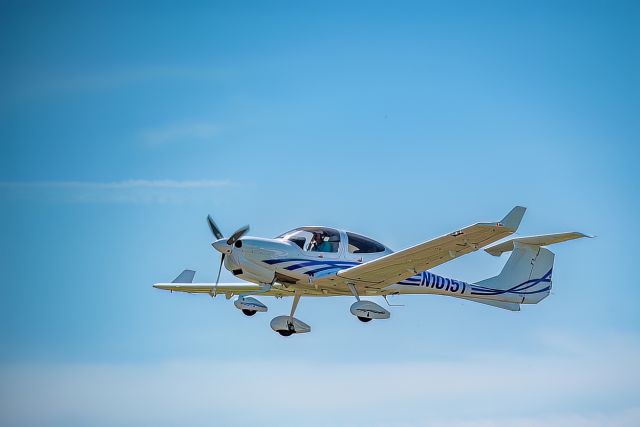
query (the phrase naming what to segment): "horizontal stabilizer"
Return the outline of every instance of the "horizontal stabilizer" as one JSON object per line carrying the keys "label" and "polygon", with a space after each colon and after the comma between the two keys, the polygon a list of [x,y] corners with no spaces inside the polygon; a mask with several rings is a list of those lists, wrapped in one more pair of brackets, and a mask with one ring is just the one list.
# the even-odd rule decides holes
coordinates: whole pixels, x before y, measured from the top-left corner
{"label": "horizontal stabilizer", "polygon": [[195,273],[195,271],[191,270],[185,270],[177,277],[171,282],[174,283],[192,283]]}
{"label": "horizontal stabilizer", "polygon": [[506,241],[485,249],[485,251],[494,256],[499,256],[503,253],[513,251],[516,242],[533,246],[545,246],[566,241],[585,237],[592,238],[593,236],[578,232],[569,232],[565,233],[560,233],[517,238]]}
{"label": "horizontal stabilizer", "polygon": [[520,304],[516,303],[491,300],[478,298],[466,297],[460,297],[463,299],[488,305],[504,309],[511,311],[520,311]]}

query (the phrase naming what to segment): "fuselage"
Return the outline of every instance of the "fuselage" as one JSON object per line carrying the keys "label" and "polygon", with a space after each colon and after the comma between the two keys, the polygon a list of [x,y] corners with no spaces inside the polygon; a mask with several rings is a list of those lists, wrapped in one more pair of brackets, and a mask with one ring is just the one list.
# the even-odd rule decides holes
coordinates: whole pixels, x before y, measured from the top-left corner
{"label": "fuselage", "polygon": [[[244,237],[236,243],[225,259],[225,267],[238,278],[258,284],[274,284],[274,286],[292,286],[305,289],[305,294],[318,296],[339,294],[350,295],[348,291],[316,286],[315,279],[335,274],[339,271],[394,253],[390,248],[369,238],[351,232],[324,227],[303,227],[291,231],[273,239],[250,237]],[[416,294],[430,293],[459,296],[470,295],[471,289],[468,283],[424,271],[382,289],[365,290],[364,294],[373,295]],[[319,230],[325,233],[325,251],[313,250],[313,233]]]}

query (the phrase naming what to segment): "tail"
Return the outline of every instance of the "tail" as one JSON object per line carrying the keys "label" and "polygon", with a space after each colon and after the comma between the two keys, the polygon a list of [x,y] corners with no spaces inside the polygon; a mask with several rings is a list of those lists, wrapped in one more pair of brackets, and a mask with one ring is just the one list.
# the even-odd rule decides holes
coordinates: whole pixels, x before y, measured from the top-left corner
{"label": "tail", "polygon": [[554,259],[554,253],[542,246],[582,237],[592,237],[581,233],[563,233],[557,234],[513,239],[486,249],[490,254],[498,256],[506,251],[513,251],[499,275],[471,285],[471,295],[480,298],[522,304],[536,304],[548,296],[552,287],[552,275]]}

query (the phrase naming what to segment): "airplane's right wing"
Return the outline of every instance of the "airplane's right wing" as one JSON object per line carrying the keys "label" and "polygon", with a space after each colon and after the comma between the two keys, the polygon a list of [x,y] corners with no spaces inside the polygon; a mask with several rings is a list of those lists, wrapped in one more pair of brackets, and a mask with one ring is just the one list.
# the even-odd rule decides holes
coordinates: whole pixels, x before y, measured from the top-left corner
{"label": "airplane's right wing", "polygon": [[500,221],[485,223],[478,223],[417,245],[350,268],[341,270],[336,274],[320,278],[313,283],[319,286],[347,289],[349,283],[359,287],[378,290],[458,257],[475,251],[510,235],[516,231],[522,219],[526,209],[517,205]]}

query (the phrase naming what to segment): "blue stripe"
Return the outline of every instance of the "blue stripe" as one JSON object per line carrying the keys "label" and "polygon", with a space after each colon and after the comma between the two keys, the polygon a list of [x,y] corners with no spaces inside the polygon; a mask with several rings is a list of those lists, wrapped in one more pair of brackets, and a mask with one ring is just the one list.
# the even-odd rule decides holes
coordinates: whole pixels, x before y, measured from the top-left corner
{"label": "blue stripe", "polygon": [[323,267],[308,271],[304,274],[314,275],[314,274],[322,271],[335,269],[336,270],[340,270],[341,268],[342,267],[333,266],[329,266],[327,267]]}
{"label": "blue stripe", "polygon": [[282,259],[276,259],[266,260],[262,261],[264,262],[271,265],[292,261],[297,261],[302,259],[296,258],[284,258]]}
{"label": "blue stripe", "polygon": [[[551,289],[551,280],[552,268],[545,275],[538,279],[531,279],[505,290],[496,289],[473,285],[471,289],[471,294],[480,295],[498,295],[506,293],[512,293],[522,295],[526,295],[540,293],[548,291]],[[549,286],[539,290],[533,291],[526,291],[529,289],[541,283],[549,283]]]}
{"label": "blue stripe", "polygon": [[276,259],[264,260],[264,262],[270,265],[283,264],[289,262],[298,262],[296,263],[282,268],[290,271],[294,271],[308,267],[319,267],[302,273],[304,274],[313,275],[319,272],[333,269],[338,270],[352,267],[361,263],[347,261],[333,260],[312,260],[304,258],[284,258],[280,259]]}
{"label": "blue stripe", "polygon": [[[546,283],[552,281],[544,276],[543,278],[530,280],[524,282],[511,288],[510,290],[504,291],[505,292],[521,292],[534,286],[540,283]],[[497,291],[504,292],[502,290],[492,289],[494,288],[488,288],[480,286],[474,286],[474,289],[491,292]]]}
{"label": "blue stripe", "polygon": [[[319,272],[335,269],[347,268],[361,264],[356,262],[333,260],[312,260],[304,258],[284,258],[280,259],[263,260],[270,265],[282,264],[289,262],[299,262],[283,268],[292,271],[307,267],[318,266],[318,268],[307,271],[305,274],[313,275]],[[525,295],[540,293],[550,290],[551,286],[535,291],[526,291],[529,289],[541,283],[551,283],[552,268],[544,276],[539,279],[528,280],[509,289],[503,290],[490,288],[474,285],[471,286],[471,294],[478,295],[498,295],[506,293],[511,293]],[[404,279],[397,283],[403,285],[435,287],[439,289],[445,288],[447,284],[451,285],[453,283],[450,279],[439,276],[426,271],[421,274]],[[466,287],[466,282],[459,281],[458,283],[463,285],[463,294]]]}
{"label": "blue stripe", "polygon": [[[300,268],[307,267],[315,265],[319,265],[316,262],[312,261],[307,261],[305,262],[300,262],[302,263],[295,264],[285,267],[285,269],[292,271]],[[327,264],[322,264],[325,265]]]}
{"label": "blue stripe", "polygon": [[264,260],[265,263],[272,265],[285,263],[290,262],[298,261],[302,263],[308,263],[308,265],[323,264],[329,265],[352,266],[360,264],[361,263],[347,261],[331,260],[312,260],[304,258],[285,258],[281,259]]}

